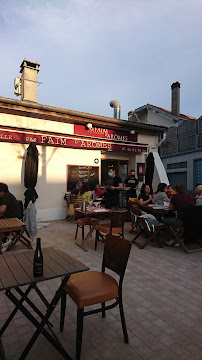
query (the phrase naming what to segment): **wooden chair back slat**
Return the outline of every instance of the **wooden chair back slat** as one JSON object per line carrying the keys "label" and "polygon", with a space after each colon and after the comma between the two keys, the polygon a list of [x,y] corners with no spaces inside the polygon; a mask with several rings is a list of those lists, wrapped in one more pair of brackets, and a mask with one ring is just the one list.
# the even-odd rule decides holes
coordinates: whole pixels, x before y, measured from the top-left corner
{"label": "wooden chair back slat", "polygon": [[111,221],[111,228],[116,227],[123,227],[127,214],[127,210],[125,211],[114,211],[112,212]]}
{"label": "wooden chair back slat", "polygon": [[131,242],[123,238],[116,236],[108,234],[106,237],[103,258],[103,266],[102,270],[104,271],[105,267],[113,271],[118,274],[118,275],[123,277],[127,264],[128,259],[131,249]]}

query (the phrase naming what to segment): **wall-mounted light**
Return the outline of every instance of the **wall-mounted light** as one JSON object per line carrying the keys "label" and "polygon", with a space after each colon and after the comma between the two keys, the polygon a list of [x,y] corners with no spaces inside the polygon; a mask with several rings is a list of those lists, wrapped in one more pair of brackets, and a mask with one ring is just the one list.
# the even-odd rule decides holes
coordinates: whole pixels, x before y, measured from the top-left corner
{"label": "wall-mounted light", "polygon": [[87,129],[91,129],[93,127],[92,123],[87,123],[86,126]]}
{"label": "wall-mounted light", "polygon": [[130,130],[130,134],[135,134],[135,130],[131,129],[133,130]]}

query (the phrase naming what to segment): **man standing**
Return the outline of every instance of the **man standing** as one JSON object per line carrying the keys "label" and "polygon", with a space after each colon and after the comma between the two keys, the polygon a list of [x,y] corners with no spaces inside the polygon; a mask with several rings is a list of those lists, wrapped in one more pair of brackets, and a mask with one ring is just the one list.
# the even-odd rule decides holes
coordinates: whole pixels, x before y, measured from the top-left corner
{"label": "man standing", "polygon": [[138,184],[138,180],[135,176],[135,170],[130,170],[130,175],[129,173],[128,179],[127,177],[124,183],[124,188],[129,187],[129,189],[127,191],[127,200],[128,202],[129,198],[137,198],[136,188]]}
{"label": "man standing", "polygon": [[120,191],[123,187],[121,178],[115,174],[115,171],[113,167],[110,167],[109,171],[108,172],[108,178],[109,176],[107,183],[105,199],[105,207],[113,210],[117,210],[117,208],[119,205],[119,195]]}

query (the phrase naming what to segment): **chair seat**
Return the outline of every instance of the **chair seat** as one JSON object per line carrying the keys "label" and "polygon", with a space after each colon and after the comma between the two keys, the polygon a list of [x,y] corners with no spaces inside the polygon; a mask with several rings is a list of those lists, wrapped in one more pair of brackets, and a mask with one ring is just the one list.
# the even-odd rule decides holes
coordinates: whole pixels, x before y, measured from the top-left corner
{"label": "chair seat", "polygon": [[89,225],[93,225],[91,224],[97,220],[93,218],[92,218],[89,220],[88,218],[84,217],[85,218],[80,218],[77,220],[77,224],[81,226]]}
{"label": "chair seat", "polygon": [[87,306],[108,301],[113,299],[118,296],[118,285],[115,279],[106,273],[94,271],[87,271],[89,272],[84,272],[73,274],[70,278],[65,288],[65,290],[76,304],[77,304],[78,308],[83,308]]}
{"label": "chair seat", "polygon": [[[100,231],[98,232],[103,232],[108,234],[110,233],[110,229],[111,225],[110,223],[106,223],[108,224],[96,225],[95,230]],[[112,234],[122,233],[122,227],[113,227],[112,230]]]}

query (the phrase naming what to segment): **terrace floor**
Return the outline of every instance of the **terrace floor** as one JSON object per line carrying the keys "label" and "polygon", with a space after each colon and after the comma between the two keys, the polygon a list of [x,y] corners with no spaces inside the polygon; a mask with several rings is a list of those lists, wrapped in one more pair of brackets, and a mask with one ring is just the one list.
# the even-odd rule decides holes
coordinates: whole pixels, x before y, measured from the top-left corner
{"label": "terrace floor", "polygon": [[[142,251],[133,244],[124,281],[123,292],[124,309],[129,337],[129,344],[124,344],[118,307],[107,312],[105,320],[98,314],[85,318],[81,360],[175,360],[179,359],[188,360],[202,359],[202,252],[186,254],[181,247],[168,248],[170,247],[159,248],[154,244],[149,244]],[[75,245],[74,238],[76,225],[63,220],[50,222],[49,226],[41,228],[38,232],[38,237],[42,238],[42,247],[57,245],[81,261],[92,270],[100,270],[103,250],[103,244],[99,242],[97,251],[94,251],[94,237],[86,243],[87,253]],[[2,338],[2,342],[5,354],[7,360],[13,360],[18,359],[22,351],[33,333],[34,328],[22,314],[18,312]],[[51,320],[54,325],[54,329],[60,340],[74,360],[75,358],[76,312],[76,305],[68,298],[65,326],[63,334],[59,330],[59,321],[60,309],[58,305],[52,315]],[[39,360],[50,359],[59,360],[63,358],[41,334],[28,356],[28,360]],[[60,278],[40,283],[39,287],[49,301],[52,297],[60,282]],[[2,292],[0,292],[0,321],[2,325],[9,314],[13,306]],[[131,240],[135,235],[129,233],[130,225],[126,222],[125,231],[125,238]],[[33,292],[33,298],[42,310],[43,305]],[[19,251],[24,250],[23,246],[19,245],[12,251]],[[81,237],[80,231],[77,239]]]}

